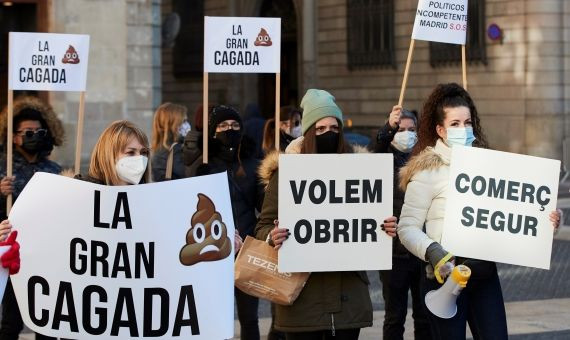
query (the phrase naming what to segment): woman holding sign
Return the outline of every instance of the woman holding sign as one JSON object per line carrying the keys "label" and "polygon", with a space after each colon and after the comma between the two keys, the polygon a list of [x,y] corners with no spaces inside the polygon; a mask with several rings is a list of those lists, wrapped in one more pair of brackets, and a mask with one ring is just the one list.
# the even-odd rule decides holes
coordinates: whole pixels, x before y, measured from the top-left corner
{"label": "woman holding sign", "polygon": [[[368,289],[368,279],[365,272],[317,272],[312,273],[296,301],[290,306],[276,305],[275,329],[285,332],[287,340],[304,339],[359,339],[360,328],[372,326],[372,307]],[[342,112],[336,104],[333,96],[324,90],[309,89],[300,104],[303,111],[302,124],[303,136],[293,141],[287,149],[286,153],[322,154],[349,153],[352,149],[345,141],[342,126],[343,119]],[[260,218],[256,228],[256,238],[267,241],[277,249],[287,240],[290,234],[288,226],[279,226],[278,217],[278,152],[266,156],[260,169],[260,176],[267,186]],[[395,236],[396,216],[386,218],[382,227],[390,236]]]}
{"label": "woman holding sign", "polygon": [[[417,145],[414,149],[414,156],[400,172],[400,185],[405,194],[398,230],[398,235],[402,243],[412,254],[429,263],[426,267],[426,273],[422,277],[422,295],[439,288],[456,264],[466,264],[471,270],[471,278],[457,299],[457,314],[449,319],[440,318],[428,311],[433,339],[465,339],[467,321],[475,339],[508,339],[505,310],[502,293],[496,266],[493,262],[455,257],[440,245],[447,197],[451,148],[456,145],[487,148],[488,144],[482,129],[476,107],[469,94],[459,85],[452,83],[437,86],[424,105]],[[560,215],[554,211],[550,216],[555,229],[559,226]],[[425,232],[421,229],[425,226]]]}

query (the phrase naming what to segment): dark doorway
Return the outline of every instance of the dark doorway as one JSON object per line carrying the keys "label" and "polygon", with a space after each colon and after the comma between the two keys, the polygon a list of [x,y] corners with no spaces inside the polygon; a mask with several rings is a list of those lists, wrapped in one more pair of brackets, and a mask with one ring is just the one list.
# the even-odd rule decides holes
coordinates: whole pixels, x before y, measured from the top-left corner
{"label": "dark doorway", "polygon": [[[4,108],[7,102],[8,64],[8,32],[45,32],[47,27],[45,18],[47,17],[46,0],[38,0],[34,1],[30,0],[0,1],[0,108]],[[27,94],[41,95],[42,99],[47,99],[47,93],[38,94],[37,92],[33,91]],[[24,91],[14,91],[14,97],[23,94]]]}
{"label": "dark doorway", "polygon": [[[260,12],[260,17],[280,17],[282,30],[281,55],[281,105],[299,105],[298,88],[298,52],[297,29],[297,18],[295,8],[292,0],[264,0],[261,7]],[[265,118],[270,118],[274,116],[275,108],[275,74],[259,74],[258,90],[259,98],[259,103],[262,114]]]}

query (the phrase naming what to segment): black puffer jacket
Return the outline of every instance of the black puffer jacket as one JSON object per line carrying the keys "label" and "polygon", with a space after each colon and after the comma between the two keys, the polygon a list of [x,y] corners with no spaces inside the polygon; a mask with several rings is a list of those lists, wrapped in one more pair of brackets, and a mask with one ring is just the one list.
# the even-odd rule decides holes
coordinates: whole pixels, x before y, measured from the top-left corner
{"label": "black puffer jacket", "polygon": [[[227,159],[222,156],[223,152],[213,139],[209,142],[209,164],[202,164],[202,137],[200,132],[194,132],[187,135],[182,148],[187,177],[218,173],[227,171],[235,226],[243,238],[248,235],[252,236],[257,222],[256,209],[260,212],[263,199],[263,187],[260,183],[257,173],[259,161],[253,157],[255,152],[255,143],[245,135],[242,139],[239,158]],[[240,162],[244,173],[240,175]]]}
{"label": "black puffer jacket", "polygon": [[[398,184],[400,182],[399,175],[400,170],[408,161],[410,157],[410,153],[403,153],[392,146],[392,142],[395,134],[398,130],[398,128],[393,129],[387,122],[386,125],[380,128],[377,135],[377,142],[375,148],[375,153],[392,153],[394,157],[394,176],[393,207],[393,215],[399,219],[404,201],[405,192],[401,190]],[[398,257],[403,257],[408,258],[412,256],[402,244],[397,236],[394,238],[393,249],[393,256]]]}

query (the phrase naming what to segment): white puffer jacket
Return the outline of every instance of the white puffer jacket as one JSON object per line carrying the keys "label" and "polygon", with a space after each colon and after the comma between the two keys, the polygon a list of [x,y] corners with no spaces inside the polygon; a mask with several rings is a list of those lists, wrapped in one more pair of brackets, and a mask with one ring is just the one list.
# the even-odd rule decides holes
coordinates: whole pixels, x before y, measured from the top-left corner
{"label": "white puffer jacket", "polygon": [[[409,251],[422,260],[427,261],[425,257],[427,248],[434,242],[440,242],[442,233],[446,202],[448,193],[449,166],[451,154],[451,150],[442,140],[438,140],[434,148],[429,147],[416,156],[410,159],[407,165],[400,170],[400,187],[406,192],[397,231],[400,241]],[[426,232],[422,230],[425,222]]]}

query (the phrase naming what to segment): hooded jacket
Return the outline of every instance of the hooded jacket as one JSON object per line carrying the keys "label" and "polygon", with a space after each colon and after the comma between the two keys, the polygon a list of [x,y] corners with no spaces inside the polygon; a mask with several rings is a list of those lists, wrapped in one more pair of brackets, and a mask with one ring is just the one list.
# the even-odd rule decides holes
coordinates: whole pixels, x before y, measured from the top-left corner
{"label": "hooded jacket", "polygon": [[[372,326],[372,306],[368,289],[369,283],[366,272],[320,272],[312,273],[296,301],[291,306],[276,305],[275,321],[274,323],[277,330],[288,332],[305,332],[325,330],[362,328]],[[265,201],[255,231],[256,238],[266,241],[269,233],[274,227],[273,221],[278,218],[278,167],[279,153],[275,151],[266,156],[259,169],[259,173],[262,183],[266,186]],[[299,139],[295,139],[287,149],[286,153],[300,153]]]}
{"label": "hooded jacket", "polygon": [[[399,239],[406,248],[417,257],[427,262],[425,255],[428,247],[434,242],[440,243],[442,234],[445,209],[448,193],[449,166],[451,155],[451,149],[440,138],[434,147],[428,147],[419,154],[411,158],[407,165],[400,170],[400,188],[406,192],[397,231]],[[426,232],[421,231],[425,222]]]}
{"label": "hooded jacket", "polygon": [[[63,125],[51,106],[40,99],[32,96],[23,96],[18,98],[14,101],[13,110],[13,114],[14,118],[25,109],[33,109],[39,112],[46,123],[49,133],[53,138],[53,142],[54,146],[61,146],[64,141],[64,130]],[[7,107],[5,107],[0,114],[0,144],[5,144],[7,137]]]}
{"label": "hooded jacket", "polygon": [[[13,184],[14,187],[13,196],[16,200],[27,183],[36,172],[45,172],[57,174],[61,172],[62,168],[56,163],[48,159],[46,154],[39,154],[37,161],[33,163],[28,162],[17,150],[14,150],[13,157],[13,174],[15,177]],[[36,97],[26,96],[17,98],[14,103],[13,110],[14,119],[25,109],[34,109],[40,113],[47,126],[48,132],[48,136],[51,136],[51,142],[56,146],[60,146],[64,140],[64,133],[63,126],[51,106]],[[4,151],[7,136],[7,107],[0,114],[0,141],[4,146]],[[5,177],[7,164],[6,152],[4,152],[0,156],[0,177]],[[5,196],[0,195],[0,215],[6,216],[5,205]]]}

